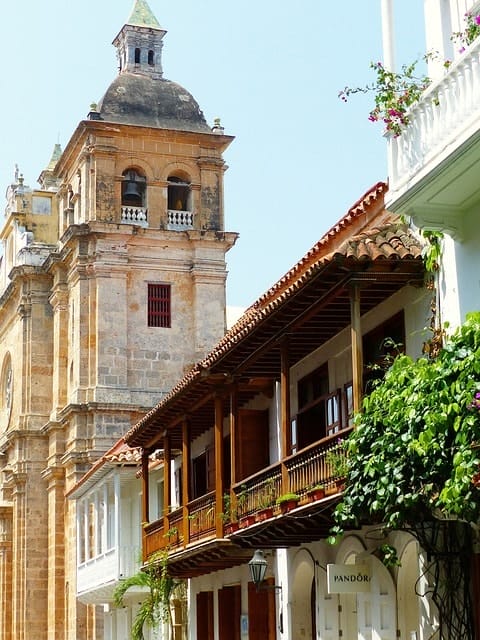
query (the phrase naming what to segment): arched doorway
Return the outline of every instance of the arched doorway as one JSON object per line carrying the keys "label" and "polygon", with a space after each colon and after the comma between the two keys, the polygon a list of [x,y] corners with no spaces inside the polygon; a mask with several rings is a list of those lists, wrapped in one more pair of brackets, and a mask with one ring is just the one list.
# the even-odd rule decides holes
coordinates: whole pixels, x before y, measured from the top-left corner
{"label": "arched doorway", "polygon": [[366,552],[361,538],[352,535],[345,538],[340,546],[335,560],[336,564],[368,565],[372,578],[370,592],[328,594],[325,574],[319,575],[317,594],[317,627],[319,640],[336,640],[340,637],[344,640],[397,640],[397,617],[395,584],[388,570],[377,558]]}
{"label": "arched doorway", "polygon": [[292,569],[293,579],[291,585],[291,623],[292,627],[291,638],[302,638],[302,640],[312,640],[316,639],[316,601],[315,566],[313,558],[308,550],[303,549],[298,551],[292,564]]}

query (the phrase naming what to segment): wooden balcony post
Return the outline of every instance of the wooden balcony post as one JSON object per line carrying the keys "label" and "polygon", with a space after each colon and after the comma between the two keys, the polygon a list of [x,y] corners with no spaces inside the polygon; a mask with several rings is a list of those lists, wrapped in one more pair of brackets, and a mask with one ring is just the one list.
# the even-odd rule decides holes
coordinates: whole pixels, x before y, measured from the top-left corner
{"label": "wooden balcony post", "polygon": [[[236,444],[237,440],[238,412],[238,389],[235,383],[230,392],[230,412],[229,416],[230,430],[230,466],[231,470],[230,487],[236,483],[237,479],[237,465],[236,454],[237,448]],[[236,494],[230,489],[230,500],[232,513],[236,513]],[[222,505],[222,513],[223,511],[223,503]]]}
{"label": "wooden balcony post", "polygon": [[[281,438],[281,447],[280,458],[282,461],[291,453],[291,443],[292,439],[291,435],[290,408],[290,376],[289,347],[288,340],[286,337],[281,345],[281,371],[280,376],[281,414],[280,418]],[[288,471],[283,461],[282,463],[282,492],[286,492],[289,490],[288,483]]]}
{"label": "wooden balcony post", "polygon": [[185,417],[182,423],[182,494],[183,516],[183,524],[184,544],[187,545],[190,539],[189,517],[190,487],[190,426],[187,418]]}
{"label": "wooden balcony post", "polygon": [[236,447],[238,419],[238,389],[235,384],[230,393],[230,412],[229,416],[230,428],[230,448],[231,470],[231,485],[235,484],[237,480],[237,468],[236,455],[237,447]]}
{"label": "wooden balcony post", "polygon": [[361,324],[360,299],[360,290],[358,285],[354,285],[351,290],[350,297],[351,319],[352,366],[352,371],[353,383],[352,387],[353,395],[353,409],[355,413],[360,411],[361,407],[363,387],[363,354]]}
{"label": "wooden balcony post", "polygon": [[223,398],[218,392],[215,396],[215,413],[214,436],[215,458],[215,510],[216,520],[215,525],[217,538],[223,538],[223,525],[222,520],[218,516],[223,510],[223,499],[224,489],[223,478],[224,474],[223,445]]}
{"label": "wooden balcony post", "polygon": [[169,515],[171,504],[171,484],[170,480],[171,474],[171,463],[170,440],[168,435],[164,435],[164,518],[163,516],[164,523],[164,532],[169,531]]}
{"label": "wooden balcony post", "polygon": [[[142,479],[142,523],[149,523],[149,471],[148,473],[149,466],[149,455],[148,450],[142,449],[141,457]],[[146,538],[143,526],[142,527],[142,555],[143,559],[146,559]]]}
{"label": "wooden balcony post", "polygon": [[146,449],[142,449],[141,459],[142,475],[142,521],[146,523],[150,522],[149,513],[149,453]]}

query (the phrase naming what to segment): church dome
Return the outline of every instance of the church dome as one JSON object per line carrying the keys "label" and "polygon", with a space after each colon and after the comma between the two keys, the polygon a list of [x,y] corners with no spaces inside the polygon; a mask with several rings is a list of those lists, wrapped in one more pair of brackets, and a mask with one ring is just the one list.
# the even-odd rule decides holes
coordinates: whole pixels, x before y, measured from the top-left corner
{"label": "church dome", "polygon": [[123,72],[112,82],[98,106],[99,115],[102,120],[115,123],[200,132],[212,132],[207,124],[203,113],[192,95],[177,83],[166,79],[140,74]]}

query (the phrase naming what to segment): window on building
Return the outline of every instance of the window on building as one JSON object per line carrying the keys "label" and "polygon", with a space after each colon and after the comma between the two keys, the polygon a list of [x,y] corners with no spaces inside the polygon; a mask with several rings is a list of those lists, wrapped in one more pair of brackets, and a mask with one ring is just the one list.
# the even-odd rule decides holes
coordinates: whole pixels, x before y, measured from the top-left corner
{"label": "window on building", "polygon": [[201,454],[192,460],[193,494],[193,498],[197,498],[204,495],[209,492],[214,490],[215,484],[215,464],[214,447],[207,447],[207,449]]}
{"label": "window on building", "polygon": [[140,64],[140,58],[141,52],[140,48],[135,48],[135,64]]}
{"label": "window on building", "polygon": [[326,401],[328,394],[329,385],[328,378],[328,365],[325,364],[303,378],[298,383],[298,412],[296,422],[296,437],[295,439],[297,448],[301,449],[323,438],[327,435],[327,412]]}
{"label": "window on building", "polygon": [[147,323],[149,327],[156,327],[171,328],[171,284],[160,284],[148,283],[148,300]]}
{"label": "window on building", "polygon": [[298,412],[291,422],[292,436],[292,450],[295,451],[336,433],[349,426],[349,419],[352,401],[351,384],[345,386],[342,393],[342,389],[329,390],[328,365],[324,364],[298,382]]}
{"label": "window on building", "polygon": [[342,415],[343,429],[353,425],[353,384],[354,383],[350,382],[344,385],[343,394],[343,404]]}
{"label": "window on building", "polygon": [[148,53],[148,65],[153,66],[154,66],[154,52],[153,50],[149,50]]}
{"label": "window on building", "polygon": [[191,211],[191,186],[188,179],[173,175],[168,178],[168,209],[176,211]]}
{"label": "window on building", "polygon": [[122,175],[123,179],[122,184],[122,206],[139,207],[145,207],[146,178],[135,170],[133,169],[127,169]]}
{"label": "window on building", "polygon": [[405,351],[405,332],[404,313],[401,311],[368,333],[363,338],[364,386],[365,392],[370,393],[373,381],[382,378],[386,369],[390,363],[392,358]]}
{"label": "window on building", "polygon": [[106,542],[107,546],[107,550],[112,549],[115,545],[116,534],[115,527],[115,499],[114,488],[112,484],[109,484],[107,488],[107,538]]}
{"label": "window on building", "polygon": [[83,564],[86,559],[86,550],[85,527],[85,505],[83,501],[79,501],[77,505],[77,542],[78,564]]}

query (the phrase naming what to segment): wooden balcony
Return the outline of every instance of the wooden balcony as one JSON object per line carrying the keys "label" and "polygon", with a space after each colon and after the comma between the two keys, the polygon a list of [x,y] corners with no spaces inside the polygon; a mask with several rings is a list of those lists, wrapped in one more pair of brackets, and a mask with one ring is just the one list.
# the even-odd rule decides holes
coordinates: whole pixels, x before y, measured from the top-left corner
{"label": "wooden balcony", "polygon": [[[345,437],[352,429],[347,429],[310,446],[291,456],[245,479],[233,486],[230,496],[231,506],[229,513],[217,509],[214,492],[193,500],[187,505],[168,513],[163,520],[148,524],[144,529],[144,550],[146,559],[160,550],[168,549],[170,557],[170,566],[173,574],[187,577],[207,572],[206,566],[212,571],[246,562],[251,555],[251,549],[256,547],[271,548],[293,546],[326,537],[332,524],[331,513],[341,492],[340,477],[336,475],[328,460],[328,454],[335,450],[340,456],[345,455],[338,447],[339,437]],[[287,494],[294,494],[298,498],[287,507],[279,501]],[[311,490],[318,485],[323,485],[323,494],[315,493]],[[217,537],[217,524],[220,519],[222,523],[222,536]]]}

